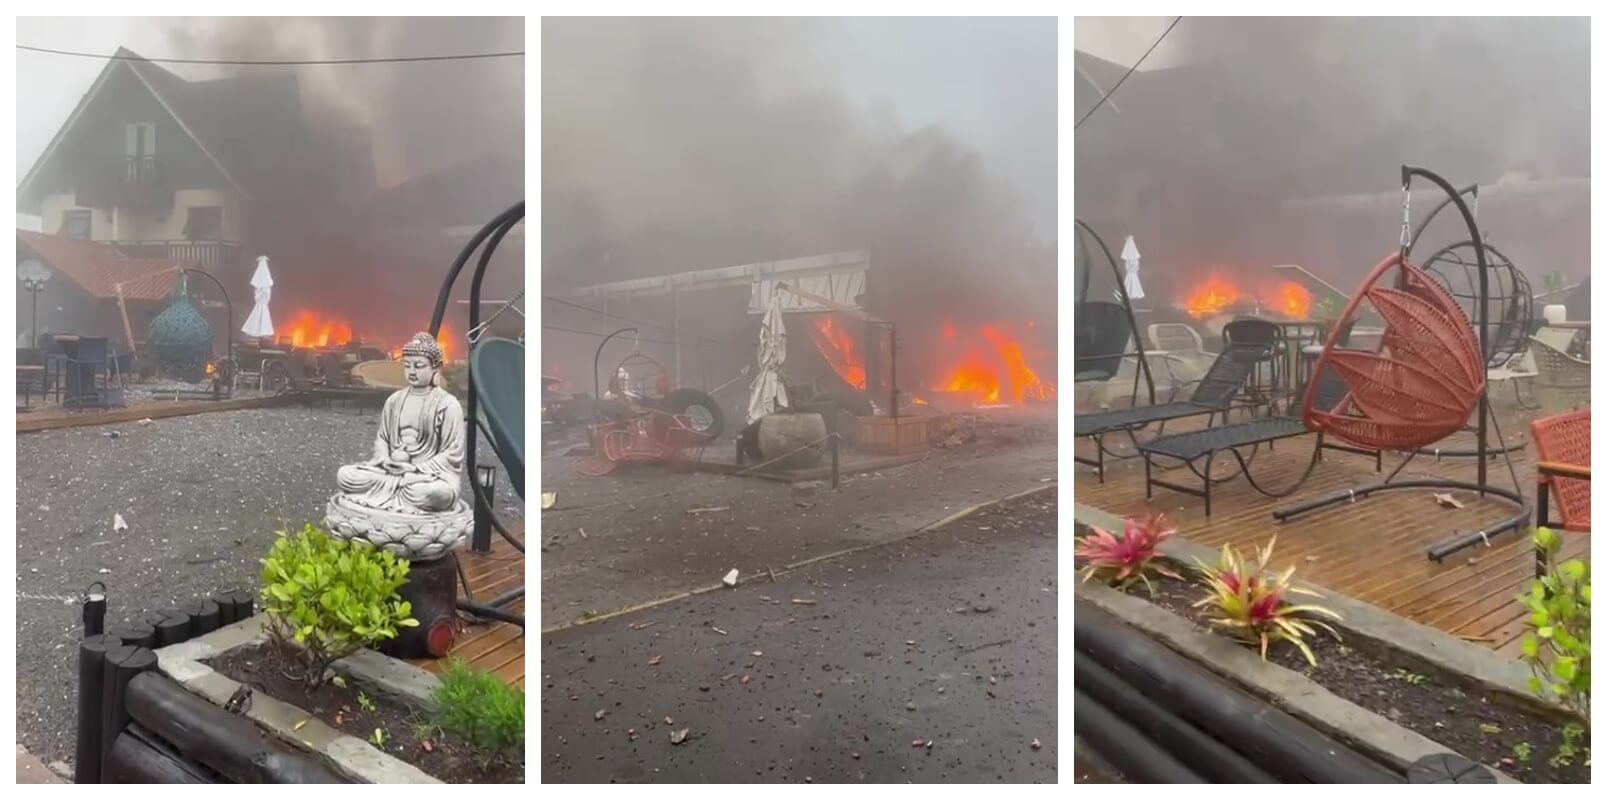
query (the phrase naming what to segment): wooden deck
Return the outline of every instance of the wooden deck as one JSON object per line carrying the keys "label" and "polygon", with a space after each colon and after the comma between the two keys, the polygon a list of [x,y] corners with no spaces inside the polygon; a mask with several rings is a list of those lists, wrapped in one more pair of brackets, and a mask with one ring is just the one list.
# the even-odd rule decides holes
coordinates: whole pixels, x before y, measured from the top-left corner
{"label": "wooden deck", "polygon": [[[1510,655],[1516,651],[1526,614],[1514,598],[1526,590],[1533,576],[1533,554],[1527,532],[1507,532],[1491,540],[1491,545],[1462,550],[1436,565],[1425,557],[1429,546],[1512,516],[1513,508],[1460,491],[1451,492],[1466,508],[1452,509],[1439,505],[1428,491],[1393,491],[1312,512],[1282,524],[1273,519],[1272,510],[1331,491],[1379,481],[1400,464],[1400,456],[1384,454],[1384,473],[1375,473],[1372,459],[1325,449],[1325,457],[1304,487],[1283,501],[1264,497],[1240,477],[1213,488],[1213,516],[1205,518],[1202,499],[1156,487],[1147,501],[1142,459],[1108,462],[1105,483],[1097,482],[1091,468],[1075,464],[1075,501],[1120,516],[1152,510],[1166,513],[1185,539],[1214,548],[1230,542],[1249,556],[1275,534],[1279,537],[1272,561],[1279,569],[1294,565],[1298,577]],[[1305,436],[1279,442],[1275,450],[1260,449],[1250,471],[1265,488],[1280,491],[1297,480],[1310,460],[1314,438]],[[1399,478],[1441,477],[1472,482],[1476,477],[1476,460],[1417,457],[1405,469]],[[1529,508],[1536,502],[1532,445],[1511,457]],[[1567,534],[1563,557],[1590,557],[1589,535]],[[1155,474],[1177,484],[1200,486],[1199,481],[1184,467]],[[1509,487],[1510,477],[1503,461],[1490,460],[1489,483]],[[1220,456],[1213,472],[1223,476],[1237,473],[1236,461]],[[1452,437],[1438,447],[1470,447],[1470,437]],[[1120,451],[1128,450],[1126,437],[1118,436],[1109,443]],[[1514,442],[1526,440],[1526,427],[1506,434]],[[1087,439],[1076,443],[1080,455],[1094,455]]]}
{"label": "wooden deck", "polygon": [[[525,688],[525,640],[522,629],[508,623],[495,622],[468,625],[458,628],[457,639],[451,655],[465,660],[476,669],[491,672],[514,688]],[[484,601],[526,584],[525,557],[496,534],[489,554],[477,554],[468,549],[459,550],[458,554],[475,598]],[[444,664],[441,660],[425,659],[413,662],[436,674]],[[521,522],[507,525],[512,533],[525,541],[525,528]],[[514,613],[525,613],[525,597],[505,608]]]}

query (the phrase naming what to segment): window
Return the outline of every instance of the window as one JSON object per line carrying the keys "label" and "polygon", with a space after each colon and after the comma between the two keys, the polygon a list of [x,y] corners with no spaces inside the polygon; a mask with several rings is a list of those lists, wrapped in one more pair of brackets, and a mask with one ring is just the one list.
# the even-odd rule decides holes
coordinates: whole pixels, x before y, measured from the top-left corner
{"label": "window", "polygon": [[220,240],[222,231],[222,209],[218,206],[196,206],[188,208],[188,216],[184,231],[185,237],[191,241],[208,240]]}
{"label": "window", "polygon": [[90,240],[92,236],[92,211],[87,209],[71,209],[63,212],[60,235],[73,239]]}
{"label": "window", "polygon": [[147,179],[154,169],[154,153],[153,142],[155,127],[154,123],[131,123],[126,126],[125,143],[125,150],[127,158],[127,180],[132,183]]}

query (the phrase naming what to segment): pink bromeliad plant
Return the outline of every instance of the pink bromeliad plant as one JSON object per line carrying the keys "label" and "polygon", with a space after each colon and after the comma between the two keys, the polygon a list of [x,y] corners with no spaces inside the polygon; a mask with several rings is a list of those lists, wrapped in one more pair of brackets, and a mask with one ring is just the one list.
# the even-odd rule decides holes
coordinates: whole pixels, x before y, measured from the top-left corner
{"label": "pink bromeliad plant", "polygon": [[1115,587],[1124,587],[1135,579],[1141,581],[1149,592],[1155,593],[1148,576],[1151,572],[1175,579],[1182,579],[1179,574],[1161,565],[1159,560],[1165,557],[1159,548],[1161,542],[1175,535],[1176,531],[1163,514],[1149,516],[1128,517],[1124,521],[1123,535],[1119,538],[1104,530],[1091,526],[1088,534],[1077,540],[1076,557],[1086,563],[1082,570],[1085,582],[1102,574],[1109,575],[1108,583]]}
{"label": "pink bromeliad plant", "polygon": [[1320,606],[1292,604],[1287,598],[1291,594],[1319,597],[1315,592],[1290,586],[1294,566],[1275,576],[1267,573],[1267,563],[1277,540],[1275,535],[1264,550],[1258,548],[1255,564],[1247,563],[1229,544],[1223,546],[1219,565],[1214,567],[1197,560],[1208,589],[1207,596],[1193,605],[1198,608],[1205,608],[1208,621],[1246,644],[1258,647],[1264,661],[1270,643],[1275,640],[1287,641],[1298,648],[1312,667],[1317,661],[1305,639],[1315,633],[1314,627],[1320,627],[1338,638],[1338,632],[1324,622],[1306,617],[1310,614],[1321,614],[1333,619],[1340,619],[1336,613]]}

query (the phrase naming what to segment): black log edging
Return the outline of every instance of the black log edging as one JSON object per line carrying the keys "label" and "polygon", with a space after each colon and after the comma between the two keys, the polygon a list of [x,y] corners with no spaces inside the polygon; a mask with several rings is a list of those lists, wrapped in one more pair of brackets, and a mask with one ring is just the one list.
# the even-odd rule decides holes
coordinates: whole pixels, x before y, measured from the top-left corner
{"label": "black log edging", "polygon": [[192,620],[190,616],[180,609],[168,609],[161,612],[161,621],[156,624],[157,647],[164,647],[188,641],[192,636]]}
{"label": "black log edging", "polygon": [[[104,676],[100,707],[101,719],[99,736],[102,743],[114,743],[126,727],[129,720],[126,704],[129,683],[138,675],[156,667],[158,659],[151,649],[120,645],[110,650],[105,657]],[[101,759],[98,766],[102,775],[105,771],[110,750],[102,747]],[[77,769],[82,769],[84,765],[78,764]]]}
{"label": "black log edging", "polygon": [[1136,783],[1199,784],[1208,783],[1177,759],[1081,691],[1074,689],[1075,734],[1095,744],[1097,752],[1125,775]]}
{"label": "black log edging", "polygon": [[1179,718],[1125,682],[1081,651],[1074,650],[1074,688],[1137,728],[1148,738],[1177,757],[1188,767],[1211,782],[1237,784],[1263,784],[1280,783],[1274,776],[1205,732]]}
{"label": "black log edging", "polygon": [[155,627],[147,622],[139,621],[125,623],[112,627],[109,634],[121,639],[121,643],[138,647],[155,648]]}
{"label": "black log edging", "polygon": [[216,593],[212,598],[219,608],[222,626],[228,625],[253,615],[254,611],[252,594],[239,590],[231,590]]}
{"label": "black log edging", "polygon": [[101,782],[102,751],[105,743],[102,737],[101,700],[104,692],[105,658],[110,651],[123,644],[116,635],[103,634],[85,637],[80,643],[78,658],[78,687],[77,736],[75,750],[75,784],[96,784]]}
{"label": "black log edging", "polygon": [[198,768],[187,763],[156,737],[136,724],[131,724],[115,741],[107,756],[105,777],[107,783],[164,784],[214,784],[218,782]]}
{"label": "black log edging", "polygon": [[243,783],[347,783],[351,782],[318,758],[289,750],[287,745],[267,736],[249,719],[232,714],[191,693],[175,682],[159,674],[138,675],[127,687],[127,712],[133,719],[170,743],[186,757],[205,765],[229,779]]}
{"label": "black log edging", "polygon": [[1399,783],[1400,777],[1290,715],[1242,691],[1102,611],[1080,606],[1075,616],[1075,645],[1121,679],[1190,723],[1227,742],[1257,765],[1269,765],[1283,781],[1295,783]]}
{"label": "black log edging", "polygon": [[210,599],[195,599],[184,603],[180,608],[191,619],[190,638],[204,635],[221,627],[221,615],[219,605]]}

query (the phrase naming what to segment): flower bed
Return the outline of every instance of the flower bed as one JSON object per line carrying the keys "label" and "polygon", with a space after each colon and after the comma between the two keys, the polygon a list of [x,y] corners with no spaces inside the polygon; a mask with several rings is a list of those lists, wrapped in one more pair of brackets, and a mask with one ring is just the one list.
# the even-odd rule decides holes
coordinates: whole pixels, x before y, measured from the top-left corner
{"label": "flower bed", "polygon": [[[1268,648],[1268,661],[1305,675],[1331,692],[1475,760],[1497,768],[1522,782],[1587,783],[1589,771],[1580,754],[1563,767],[1550,766],[1549,760],[1558,754],[1562,743],[1561,722],[1523,710],[1510,708],[1451,684],[1446,676],[1416,674],[1322,634],[1307,640],[1318,664],[1311,668],[1297,648],[1280,641]],[[1192,621],[1202,628],[1207,627],[1202,610],[1192,606],[1206,594],[1203,585],[1167,579],[1155,581],[1156,595],[1152,599],[1141,589],[1133,593]]]}
{"label": "flower bed", "polygon": [[[312,689],[291,674],[301,662],[285,655],[268,643],[233,649],[205,662],[219,673],[302,710],[341,732],[360,739],[446,783],[523,783],[525,771],[519,752],[515,760],[497,759],[453,733],[442,732],[432,724],[432,711],[351,680],[330,681]],[[382,739],[373,732],[382,730]]]}

